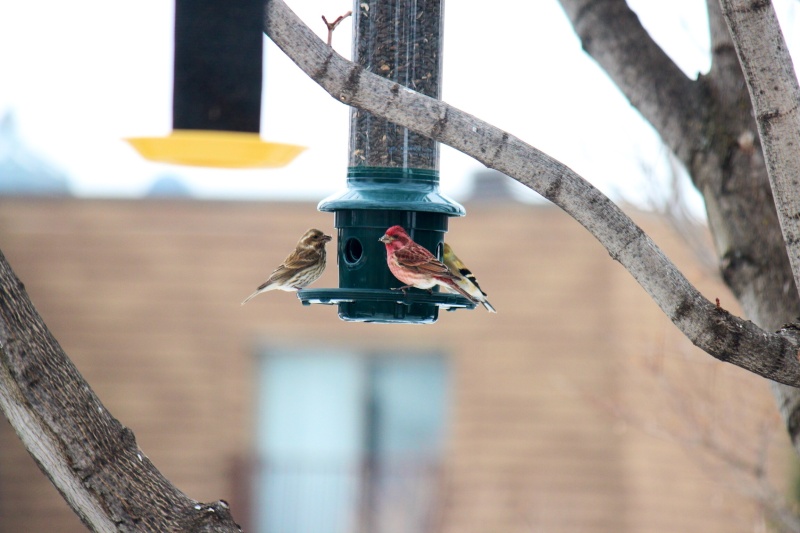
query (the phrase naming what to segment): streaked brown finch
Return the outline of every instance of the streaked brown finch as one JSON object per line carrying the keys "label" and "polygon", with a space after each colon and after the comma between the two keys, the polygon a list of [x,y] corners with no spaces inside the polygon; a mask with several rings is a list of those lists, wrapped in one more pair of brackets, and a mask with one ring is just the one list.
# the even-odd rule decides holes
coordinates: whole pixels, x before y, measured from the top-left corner
{"label": "streaked brown finch", "polygon": [[326,266],[326,251],[325,246],[332,238],[318,229],[312,228],[307,231],[298,242],[294,251],[286,257],[282,264],[271,273],[268,280],[261,285],[241,303],[243,305],[256,296],[261,293],[273,290],[294,291],[304,288],[318,279],[322,274]]}

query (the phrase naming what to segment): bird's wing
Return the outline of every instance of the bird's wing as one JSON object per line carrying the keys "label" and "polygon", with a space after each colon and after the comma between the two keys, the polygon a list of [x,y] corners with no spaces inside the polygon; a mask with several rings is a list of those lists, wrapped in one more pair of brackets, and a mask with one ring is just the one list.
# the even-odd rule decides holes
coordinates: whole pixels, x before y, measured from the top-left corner
{"label": "bird's wing", "polygon": [[458,257],[450,250],[449,254],[445,253],[444,262],[453,273],[459,275],[475,286],[485,297],[486,293],[483,291],[474,275]]}
{"label": "bird's wing", "polygon": [[285,259],[283,263],[276,271],[283,270],[297,270],[306,268],[316,264],[319,260],[320,255],[318,251],[314,249],[308,250],[296,251],[292,253]]}
{"label": "bird's wing", "polygon": [[283,263],[272,272],[267,280],[263,284],[259,286],[257,291],[265,288],[276,280],[285,277],[287,272],[294,272],[314,265],[319,259],[319,253],[315,250],[304,250],[300,252],[294,251],[285,259]]}
{"label": "bird's wing", "polygon": [[283,265],[282,265],[272,272],[267,280],[259,286],[258,286],[256,290],[251,297],[257,294],[268,286],[274,283],[275,279],[281,276],[286,269]]}
{"label": "bird's wing", "polygon": [[487,295],[481,288],[477,280],[470,270],[465,267],[459,269],[458,272],[470,282],[485,296]]}
{"label": "bird's wing", "polygon": [[395,258],[400,265],[407,268],[428,272],[439,276],[452,277],[452,275],[447,267],[439,261],[427,250],[420,246],[415,247],[407,246],[397,250],[395,253]]}

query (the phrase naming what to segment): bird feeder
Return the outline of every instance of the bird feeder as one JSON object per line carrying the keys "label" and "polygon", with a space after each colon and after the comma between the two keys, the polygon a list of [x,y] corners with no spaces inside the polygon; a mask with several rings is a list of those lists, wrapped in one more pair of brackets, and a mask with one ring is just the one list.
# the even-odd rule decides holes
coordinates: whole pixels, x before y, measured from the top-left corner
{"label": "bird feeder", "polygon": [[[403,285],[388,270],[385,247],[378,239],[393,225],[401,225],[416,242],[425,247],[440,259],[449,217],[466,215],[464,208],[439,192],[439,146],[435,141],[362,110],[351,108],[351,119],[347,189],[324,200],[318,206],[319,211],[334,212],[338,238],[337,253],[340,289],[304,289],[297,293],[303,304],[319,303],[337,304],[340,318],[349,321],[396,323],[431,323],[437,320],[439,309],[474,308],[475,304],[461,295],[412,289],[406,291],[392,290]],[[356,1],[354,20],[354,61],[367,70],[434,98],[440,97],[441,41],[443,0],[399,0],[395,2]]]}
{"label": "bird feeder", "polygon": [[282,167],[292,161],[304,148],[299,146],[261,141],[260,134],[261,111],[264,1],[260,0],[175,0],[175,33],[173,103],[173,131],[167,137],[140,137],[126,139],[143,157],[152,161],[195,166],[234,168]]}

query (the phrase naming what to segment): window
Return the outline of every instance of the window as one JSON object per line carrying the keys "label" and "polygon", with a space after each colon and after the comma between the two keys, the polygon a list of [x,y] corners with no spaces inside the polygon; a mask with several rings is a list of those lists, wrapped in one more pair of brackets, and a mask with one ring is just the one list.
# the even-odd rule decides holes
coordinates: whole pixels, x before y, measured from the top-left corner
{"label": "window", "polygon": [[272,350],[262,359],[257,416],[257,450],[259,462],[254,505],[257,530],[262,533],[388,533],[396,531],[425,533],[431,529],[435,519],[447,401],[447,378],[444,358],[436,354],[354,354],[342,352],[305,352],[298,350]]}

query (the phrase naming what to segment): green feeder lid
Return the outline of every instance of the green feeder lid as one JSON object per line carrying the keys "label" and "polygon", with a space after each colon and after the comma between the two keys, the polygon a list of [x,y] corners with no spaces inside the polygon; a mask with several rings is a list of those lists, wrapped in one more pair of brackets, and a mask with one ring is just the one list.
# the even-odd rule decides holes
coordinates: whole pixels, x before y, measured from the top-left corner
{"label": "green feeder lid", "polygon": [[339,289],[306,289],[298,291],[298,297],[304,305],[319,304],[337,305],[339,317],[346,321],[381,323],[408,323],[427,324],[437,321],[439,310],[473,309],[476,305],[467,298],[456,294],[426,291],[412,288],[406,291],[390,290],[400,284],[388,270],[384,245],[377,240],[389,227],[398,224],[410,231],[417,242],[430,250],[436,250],[443,242],[448,216],[465,216],[465,208],[438,192],[439,179],[437,170],[388,167],[352,167],[348,169],[347,189],[322,201],[318,207],[319,211],[335,211],[338,231]]}
{"label": "green feeder lid", "polygon": [[335,194],[321,201],[318,206],[318,210],[328,212],[347,209],[393,210],[417,211],[439,213],[451,216],[464,216],[466,212],[463,206],[439,192],[438,188],[439,180],[438,171],[434,170],[378,167],[356,167],[348,169],[347,190]]}

